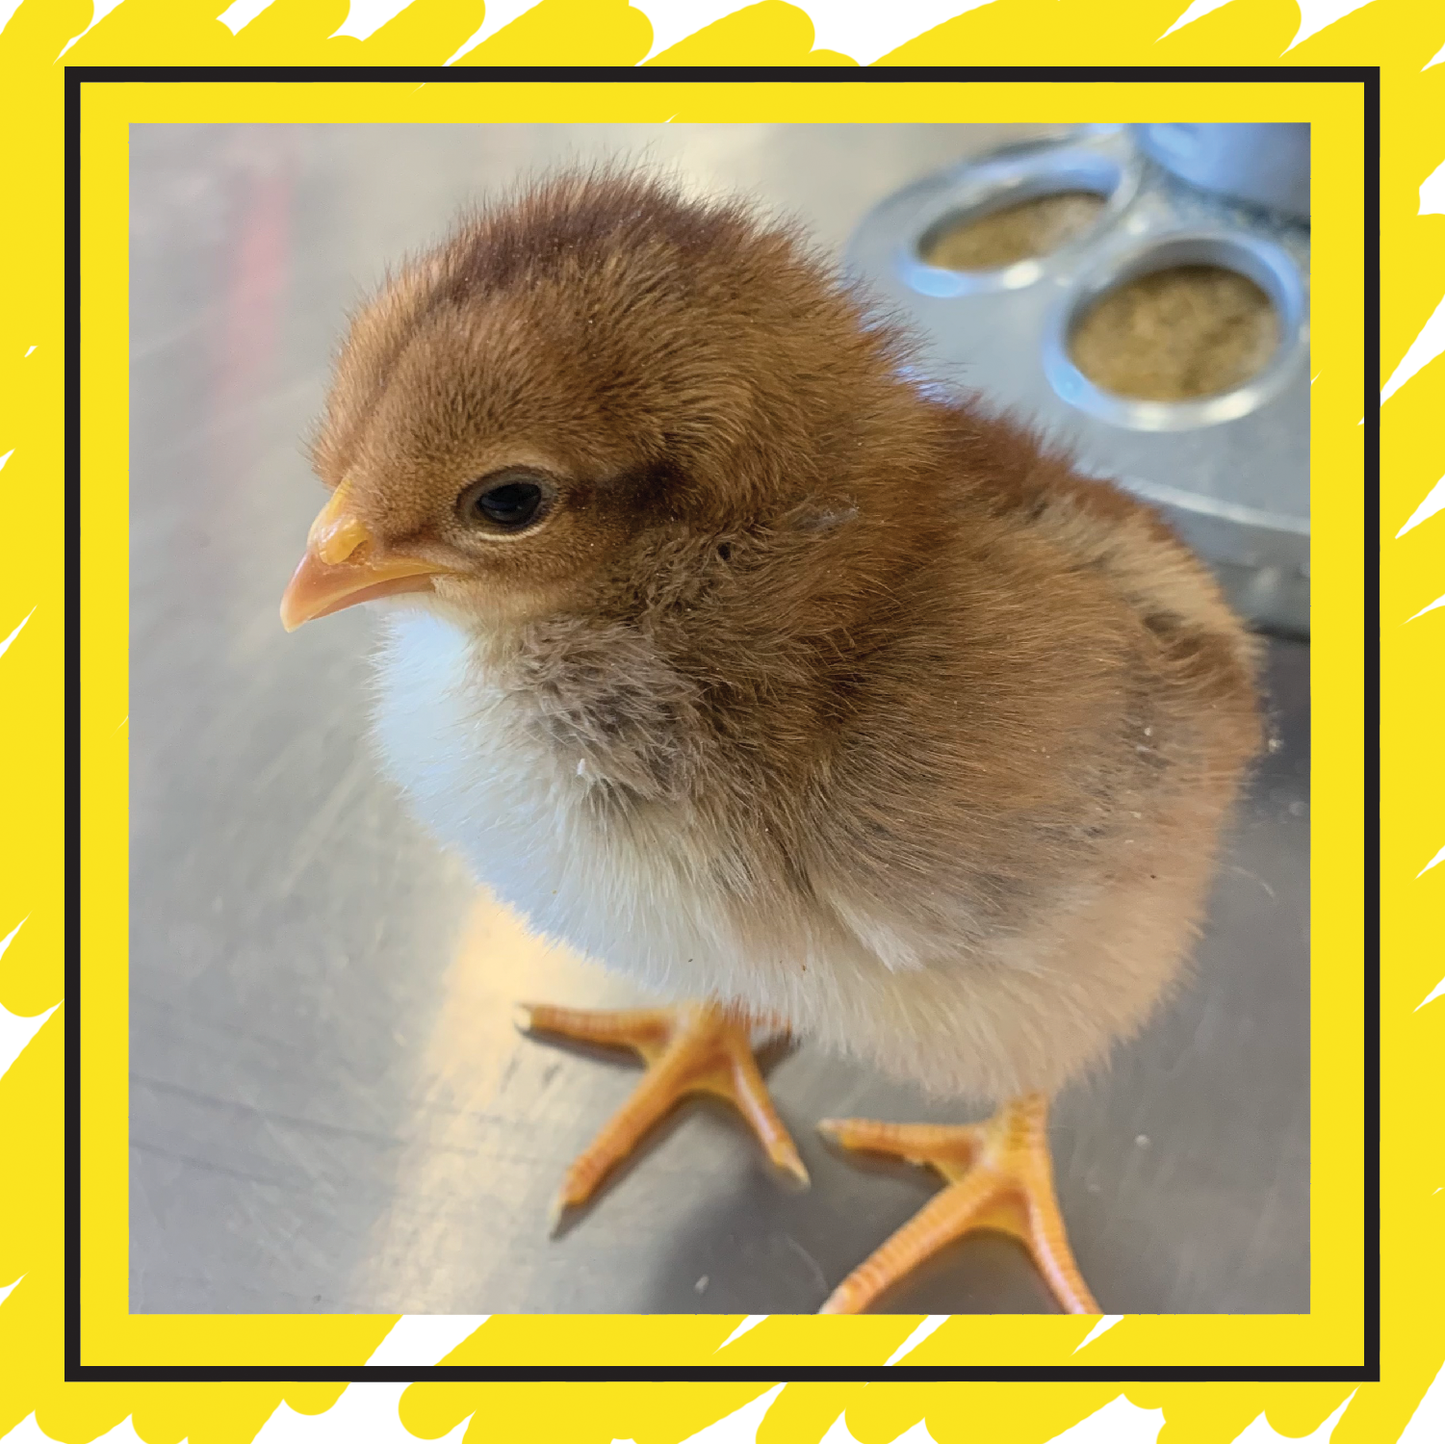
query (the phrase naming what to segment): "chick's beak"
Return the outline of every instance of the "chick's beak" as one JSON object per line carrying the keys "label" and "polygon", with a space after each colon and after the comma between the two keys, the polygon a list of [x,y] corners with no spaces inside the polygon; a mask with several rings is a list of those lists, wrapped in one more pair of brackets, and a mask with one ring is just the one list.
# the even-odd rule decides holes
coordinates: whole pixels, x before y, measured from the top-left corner
{"label": "chick's beak", "polygon": [[288,633],[308,621],[367,600],[398,593],[431,590],[433,578],[446,572],[444,567],[415,558],[381,556],[370,532],[351,509],[347,485],[339,486],[313,523],[308,536],[306,551],[282,597],[280,617]]}

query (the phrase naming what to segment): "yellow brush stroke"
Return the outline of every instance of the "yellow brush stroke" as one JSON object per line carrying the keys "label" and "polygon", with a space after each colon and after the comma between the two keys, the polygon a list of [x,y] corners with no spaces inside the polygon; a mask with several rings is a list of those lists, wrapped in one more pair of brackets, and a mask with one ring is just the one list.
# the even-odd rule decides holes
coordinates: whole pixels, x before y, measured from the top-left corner
{"label": "yellow brush stroke", "polygon": [[[637,63],[652,45],[645,7],[549,2],[474,46],[483,5],[417,0],[365,39],[334,35],[347,19],[345,0],[277,0],[235,36],[208,11],[173,0],[126,0],[96,23],[85,0],[24,0],[0,31],[0,112],[10,144],[0,149],[3,266],[8,334],[44,348],[22,373],[18,346],[0,347],[0,386],[27,473],[4,473],[6,533],[29,543],[0,576],[0,617],[38,605],[63,614],[58,496],[62,459],[61,50],[70,64],[438,64],[461,48],[460,64]],[[1438,976],[1439,872],[1416,884],[1417,859],[1434,851],[1445,810],[1445,769],[1439,767],[1440,639],[1427,628],[1396,628],[1386,633],[1384,896],[1387,912],[1385,987],[1385,1354],[1382,1383],[1364,1383],[1333,1431],[1334,1444],[1434,1437],[1410,1421],[1445,1358],[1438,1218],[1427,1206],[1445,1159],[1438,1114],[1439,1009],[1410,1010]],[[301,1413],[322,1413],[342,1386],[64,1384],[61,1369],[61,1031],[42,1029],[0,1082],[0,1278],[24,1280],[0,1304],[0,1436],[32,1413],[51,1438],[86,1441],[128,1419],[146,1444],[248,1441],[282,1399]],[[884,64],[1274,64],[1303,19],[1288,0],[1235,0],[1220,7],[1107,0],[998,0],[896,47]],[[1289,49],[1289,64],[1379,64],[1385,92],[1383,353],[1402,358],[1442,293],[1440,221],[1418,214],[1418,179],[1445,157],[1445,74],[1427,7],[1376,0]],[[9,654],[0,678],[0,756],[7,764],[0,914],[35,914],[25,990],[43,1008],[61,995],[61,633],[58,627]],[[418,1437],[436,1437],[475,1413],[474,1438],[677,1441],[766,1394],[762,1384],[415,1385],[402,1398],[402,1420]],[[1120,1385],[924,1385],[790,1384],[776,1395],[756,1431],[761,1444],[820,1439],[840,1413],[861,1444],[883,1444],[925,1419],[932,1438],[1044,1441],[1119,1397]],[[1233,1440],[1264,1410],[1273,1429],[1296,1437],[1321,1427],[1348,1396],[1349,1385],[1128,1385],[1133,1407],[1165,1410],[1167,1444]],[[1422,368],[1384,412],[1386,515],[1405,516],[1440,474],[1445,383],[1438,361]],[[813,51],[813,28],[805,9],[765,0],[676,43],[664,58],[696,64],[844,62]],[[1385,565],[1385,616],[1405,615],[1407,598],[1439,594],[1445,584],[1445,537],[1425,527]],[[390,1321],[351,1326],[350,1357],[365,1358]],[[1329,296],[1315,292],[1318,343],[1329,344]],[[940,1329],[917,1354],[943,1347],[960,1319]],[[0,1000],[22,1010],[7,973]],[[1358,1126],[1332,1109],[1323,1128]],[[760,1344],[777,1320],[732,1347]],[[909,1333],[900,1319],[883,1354]],[[1089,1348],[1108,1351],[1119,1329]],[[1358,386],[1333,404],[1354,406]]]}

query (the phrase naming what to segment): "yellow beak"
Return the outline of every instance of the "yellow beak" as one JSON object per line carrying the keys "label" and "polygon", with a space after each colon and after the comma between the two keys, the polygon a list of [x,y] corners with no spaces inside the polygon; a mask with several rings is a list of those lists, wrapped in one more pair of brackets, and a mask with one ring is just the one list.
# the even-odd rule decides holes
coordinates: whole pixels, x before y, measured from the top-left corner
{"label": "yellow beak", "polygon": [[351,512],[346,484],[337,488],[310,528],[306,551],[282,597],[280,612],[282,622],[288,632],[313,619],[371,599],[399,593],[431,590],[433,578],[447,569],[415,558],[399,557],[388,559],[377,556],[374,541],[367,527]]}

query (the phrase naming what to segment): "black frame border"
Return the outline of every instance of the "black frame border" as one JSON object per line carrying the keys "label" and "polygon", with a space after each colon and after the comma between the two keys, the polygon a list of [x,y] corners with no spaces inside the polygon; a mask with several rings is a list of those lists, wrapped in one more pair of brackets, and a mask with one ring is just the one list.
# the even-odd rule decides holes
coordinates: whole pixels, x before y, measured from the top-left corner
{"label": "black frame border", "polygon": [[[64,79],[65,429],[65,1030],[64,1377],[66,1382],[319,1382],[512,1381],[723,1382],[1378,1382],[1380,1378],[1380,640],[1378,519],[1380,484],[1380,67],[1191,66],[1111,67],[502,67],[66,66]],[[80,1344],[80,1061],[81,1027],[80,948],[80,378],[81,86],[108,83],[351,83],[360,82],[505,84],[662,83],[935,83],[963,85],[1006,81],[1073,83],[1302,82],[1360,84],[1363,90],[1364,190],[1364,765],[1365,843],[1363,983],[1365,1146],[1363,1363],[1343,1366],[951,1367],[898,1365],[859,1367],[431,1366],[106,1366],[82,1364]]]}

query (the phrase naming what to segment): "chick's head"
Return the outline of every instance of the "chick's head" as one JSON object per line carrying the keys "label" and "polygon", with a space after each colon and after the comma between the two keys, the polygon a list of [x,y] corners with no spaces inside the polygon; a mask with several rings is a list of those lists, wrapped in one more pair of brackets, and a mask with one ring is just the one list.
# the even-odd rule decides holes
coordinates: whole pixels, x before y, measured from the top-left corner
{"label": "chick's head", "polygon": [[761,221],[739,203],[693,200],[649,177],[608,171],[564,174],[468,219],[446,243],[404,266],[352,320],[314,445],[315,468],[331,491],[282,606],[287,627],[372,597],[403,591],[474,626],[598,607],[627,589],[629,575],[664,542],[715,536],[782,515],[802,502],[861,504],[852,480],[875,435],[907,435],[888,418],[917,403],[899,373],[909,343],[893,328],[874,319],[789,227]]}

